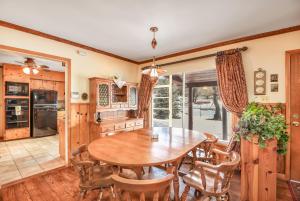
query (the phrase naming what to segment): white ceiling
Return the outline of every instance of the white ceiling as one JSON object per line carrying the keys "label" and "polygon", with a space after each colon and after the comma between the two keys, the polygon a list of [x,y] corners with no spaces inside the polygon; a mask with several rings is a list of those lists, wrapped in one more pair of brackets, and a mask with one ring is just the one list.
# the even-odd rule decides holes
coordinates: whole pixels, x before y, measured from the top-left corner
{"label": "white ceiling", "polygon": [[[201,46],[216,42],[278,29],[300,24],[300,0],[87,0],[0,0],[0,19],[6,21],[30,28],[67,39],[115,54],[131,59],[139,61],[151,58],[153,55],[160,56]],[[150,46],[152,35],[149,31],[151,25],[159,26],[159,31],[157,35],[158,47],[154,53]]]}
{"label": "white ceiling", "polygon": [[[12,52],[8,52],[0,50],[0,65],[4,63],[13,64],[19,65],[22,66],[22,64],[26,59],[29,56],[16,53]],[[49,70],[54,71],[64,72],[65,68],[62,66],[62,62],[55,61],[39,58],[33,57],[29,57],[32,58],[33,58],[36,64],[41,66],[44,65],[49,67],[48,71]]]}

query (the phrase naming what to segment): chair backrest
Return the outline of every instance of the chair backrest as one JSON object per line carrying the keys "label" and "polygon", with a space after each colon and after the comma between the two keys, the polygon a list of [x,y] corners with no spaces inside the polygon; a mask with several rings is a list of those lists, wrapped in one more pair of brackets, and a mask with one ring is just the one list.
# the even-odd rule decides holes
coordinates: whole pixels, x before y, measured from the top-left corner
{"label": "chair backrest", "polygon": [[204,151],[205,157],[209,157],[210,153],[211,155],[211,150],[213,149],[215,144],[218,142],[218,138],[216,137],[212,134],[208,133],[204,133],[204,135],[205,135],[207,139],[202,143],[201,142],[201,147]]}
{"label": "chair backrest", "polygon": [[[233,151],[228,153],[214,149],[213,152],[216,151],[218,155],[222,155],[222,157],[223,161],[216,165],[213,165],[204,163],[200,163],[198,167],[196,167],[200,170],[201,174],[201,178],[204,189],[213,189],[214,192],[221,191],[223,192],[228,190],[230,185],[230,181],[233,175],[235,170],[238,166],[240,161],[240,155],[236,152]],[[208,177],[213,179],[213,183],[209,182],[208,186],[206,181]],[[209,168],[207,169],[204,168]],[[210,169],[211,171],[208,170]]]}
{"label": "chair backrest", "polygon": [[235,140],[236,136],[237,135],[233,134],[232,135],[227,146],[225,151],[228,152],[234,151],[238,153],[240,153],[240,144],[236,139]]}
{"label": "chair backrest", "polygon": [[95,162],[90,160],[90,155],[89,157],[88,149],[86,144],[83,144],[79,146],[79,147],[72,151],[72,156],[70,160],[72,165],[74,166],[74,168],[79,175],[80,179],[80,183],[79,186],[84,187],[88,187],[92,186],[93,171],[93,167],[95,163]]}
{"label": "chair backrest", "polygon": [[170,174],[165,177],[160,179],[146,180],[139,180],[127,179],[114,174],[112,177],[113,181],[117,195],[117,199],[118,201],[123,200],[138,200],[142,201],[149,200],[157,201],[159,200],[168,201],[170,197],[170,185],[174,177],[174,175]]}
{"label": "chair backrest", "polygon": [[81,145],[77,148],[73,150],[72,151],[72,157],[77,159],[78,160],[83,161],[91,159],[89,157],[88,149],[86,144],[83,144]]}
{"label": "chair backrest", "polygon": [[73,158],[70,159],[70,160],[74,168],[79,175],[80,181],[79,186],[84,188],[88,188],[93,186],[93,172],[94,162],[90,161],[78,161],[77,159]]}

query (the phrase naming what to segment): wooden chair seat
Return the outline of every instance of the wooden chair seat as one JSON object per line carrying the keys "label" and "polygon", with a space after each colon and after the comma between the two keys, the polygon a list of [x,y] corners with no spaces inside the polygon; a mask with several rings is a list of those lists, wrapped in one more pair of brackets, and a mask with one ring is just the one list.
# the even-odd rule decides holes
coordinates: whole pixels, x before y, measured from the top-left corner
{"label": "wooden chair seat", "polygon": [[144,180],[140,180],[128,179],[121,177],[118,175],[113,175],[112,177],[115,187],[115,191],[117,195],[117,200],[120,201],[126,200],[137,201],[145,201],[149,200],[158,201],[168,201],[170,198],[170,185],[174,177],[174,176],[170,174],[165,177],[160,179]]}
{"label": "wooden chair seat", "polygon": [[[205,176],[207,188],[205,189],[202,183],[201,174],[202,173],[198,170],[196,169],[192,169],[188,174],[183,177],[184,182],[189,184],[192,187],[196,189],[201,191],[206,190],[206,191],[214,194],[216,193],[221,195],[224,194],[224,191],[222,191],[222,185],[221,180],[218,182],[216,192],[214,189],[214,185],[216,173],[212,170],[209,170],[205,172],[207,173]],[[224,174],[220,177],[223,179],[224,178]]]}
{"label": "wooden chair seat", "polygon": [[224,196],[226,196],[228,201],[230,199],[228,191],[230,185],[230,181],[234,173],[234,170],[237,168],[240,161],[240,158],[239,154],[233,151],[228,153],[228,152],[221,151],[216,149],[211,150],[211,152],[218,156],[217,159],[222,159],[222,161],[216,160],[220,163],[215,164],[211,164],[200,161],[196,161],[195,168],[188,173],[188,174],[183,177],[183,180],[186,185],[185,189],[182,195],[182,201],[184,201],[187,199],[187,195],[191,187],[192,187],[201,192],[204,197],[203,198],[212,196],[215,197],[219,200]]}

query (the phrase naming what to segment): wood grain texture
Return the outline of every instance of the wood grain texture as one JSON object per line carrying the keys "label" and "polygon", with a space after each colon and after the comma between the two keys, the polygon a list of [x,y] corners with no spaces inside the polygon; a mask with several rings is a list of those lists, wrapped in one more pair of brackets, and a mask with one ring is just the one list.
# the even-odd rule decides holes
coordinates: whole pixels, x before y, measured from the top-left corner
{"label": "wood grain texture", "polygon": [[[91,143],[88,148],[91,155],[98,160],[111,164],[123,166],[148,166],[159,165],[167,163],[171,163],[181,158],[186,154],[197,146],[206,139],[204,135],[199,132],[180,128],[161,128],[157,127],[152,129],[141,129],[134,131],[125,132],[120,134],[106,137],[98,139],[92,142]],[[159,140],[151,140],[151,134],[159,134]]]}
{"label": "wood grain texture", "polygon": [[290,157],[291,155],[290,162],[290,175],[292,180],[300,181],[300,173],[299,169],[300,159],[300,124],[299,126],[300,120],[300,97],[298,93],[299,93],[300,87],[300,52],[296,53],[294,53],[290,54],[290,101],[289,103],[290,109]]}
{"label": "wood grain texture", "polygon": [[[46,174],[30,177],[32,178],[25,179],[19,182],[4,186],[0,191],[0,200],[7,201],[49,201],[47,200],[56,201],[78,201],[80,197],[79,194],[79,178],[75,171],[71,168],[66,168],[58,170],[52,171]],[[277,186],[277,201],[293,201],[293,200],[288,187],[287,182],[282,181],[278,181]],[[240,191],[240,178],[238,174],[235,174],[232,180],[229,192],[231,196],[231,201],[240,201],[239,197]],[[98,191],[93,191],[88,193],[86,197],[83,201],[87,201],[96,200],[98,195]],[[188,201],[195,200],[194,195],[194,191],[190,190],[188,197]],[[29,191],[26,186],[28,185],[27,182],[38,187],[33,190]],[[109,192],[105,192],[103,199],[105,201],[110,200],[109,196]],[[180,192],[182,192],[185,186],[181,180],[180,184],[181,188]],[[153,171],[155,175],[158,175],[158,169],[154,168]],[[43,193],[43,198],[36,197],[36,195]]]}
{"label": "wood grain texture", "polygon": [[255,137],[252,142],[242,139],[241,142],[241,201],[262,201],[260,200],[268,201],[272,201],[276,200],[276,188],[277,168],[276,164],[277,160],[277,140],[271,140],[267,141],[266,148],[263,149],[259,148],[258,143]]}

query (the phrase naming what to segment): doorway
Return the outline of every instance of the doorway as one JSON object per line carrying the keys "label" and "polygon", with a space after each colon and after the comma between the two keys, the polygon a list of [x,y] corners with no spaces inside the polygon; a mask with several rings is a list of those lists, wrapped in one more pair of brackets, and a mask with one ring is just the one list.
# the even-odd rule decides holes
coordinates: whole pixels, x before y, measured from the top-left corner
{"label": "doorway", "polygon": [[[29,128],[24,128],[26,132],[19,132],[27,136],[16,136],[3,134],[3,130],[6,131],[5,123],[6,118],[3,110],[5,105],[2,105],[0,133],[5,142],[0,142],[3,154],[7,150],[6,158],[1,157],[2,164],[1,169],[5,172],[12,170],[11,174],[5,174],[5,178],[0,176],[2,178],[0,182],[1,184],[10,182],[14,179],[19,179],[52,169],[64,166],[68,163],[69,150],[67,149],[68,145],[69,136],[70,88],[70,76],[71,64],[70,59],[12,47],[0,45],[0,51],[2,54],[2,62],[6,63],[7,69],[14,69],[18,71],[18,75],[14,73],[6,73],[14,76],[19,76],[24,77],[25,72],[22,68],[22,64],[14,63],[16,61],[24,62],[27,58],[33,58],[35,62],[39,66],[43,66],[37,74],[29,76],[26,81],[21,83],[28,83],[28,94],[24,97],[11,97],[16,99],[25,98],[29,102],[28,113]],[[31,119],[34,115],[36,111],[30,109],[36,108],[31,102],[33,90],[37,92],[55,92],[56,101],[55,106],[51,111],[58,111],[53,121],[42,121],[44,118],[37,118],[37,122]],[[46,135],[36,137],[32,136],[30,129],[34,122],[36,128],[51,131],[57,126],[55,134],[47,132],[42,132]],[[7,98],[2,87],[3,95],[2,99]],[[46,111],[50,111],[49,108],[38,108]],[[16,137],[15,139],[4,139],[11,136]],[[44,104],[39,104],[45,107],[49,105]],[[0,72],[3,74],[3,67]],[[21,67],[21,72],[17,69]],[[3,86],[4,80],[1,80]],[[35,169],[30,167],[34,165]],[[13,169],[9,167],[14,165]],[[12,149],[17,149],[17,151],[11,150]],[[11,58],[11,61],[6,59]],[[17,88],[12,86],[12,89]],[[15,79],[13,82],[17,82]]]}
{"label": "doorway", "polygon": [[[300,104],[300,98],[299,94],[300,88],[300,50],[295,50],[291,51],[286,51],[286,71],[287,105],[287,122],[289,126],[290,140],[290,174],[288,174],[289,179],[295,181],[300,182],[300,173],[299,169],[300,159]],[[286,165],[289,167],[289,164]]]}

